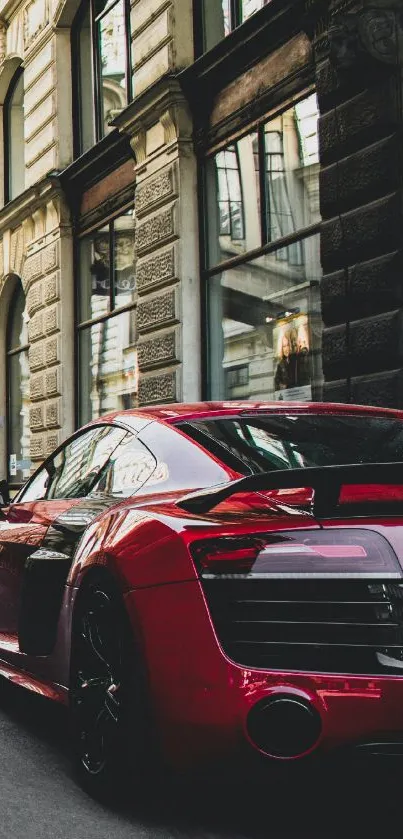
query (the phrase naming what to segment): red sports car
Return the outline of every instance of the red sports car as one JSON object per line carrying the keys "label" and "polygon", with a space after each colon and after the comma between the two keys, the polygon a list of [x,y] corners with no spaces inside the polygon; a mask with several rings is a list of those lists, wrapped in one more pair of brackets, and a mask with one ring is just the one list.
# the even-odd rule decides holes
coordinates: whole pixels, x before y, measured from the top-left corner
{"label": "red sports car", "polygon": [[364,746],[376,751],[398,748],[403,741],[403,412],[349,405],[226,402],[165,406],[104,416],[76,433],[47,459],[10,504],[4,486],[0,525],[0,673],[18,684],[70,706],[76,758],[84,780],[100,790],[130,768],[141,769],[155,750],[170,765],[182,769],[225,761],[245,763],[254,755],[281,762],[341,746]]}

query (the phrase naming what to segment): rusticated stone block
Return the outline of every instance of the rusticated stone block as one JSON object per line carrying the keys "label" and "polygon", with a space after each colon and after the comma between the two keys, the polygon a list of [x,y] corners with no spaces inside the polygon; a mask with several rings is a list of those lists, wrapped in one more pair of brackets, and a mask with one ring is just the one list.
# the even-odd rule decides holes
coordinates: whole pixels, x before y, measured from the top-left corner
{"label": "rusticated stone block", "polygon": [[171,167],[160,172],[139,186],[136,191],[135,201],[136,203],[136,213],[139,218],[151,208],[155,205],[171,199],[174,192],[174,180],[172,167]]}
{"label": "rusticated stone block", "polygon": [[338,379],[330,382],[325,382],[323,386],[323,401],[337,403],[345,403],[349,402],[349,388],[346,379]]}
{"label": "rusticated stone block", "polygon": [[24,284],[26,288],[36,279],[40,277],[42,273],[42,253],[40,252],[29,257],[25,260],[23,272],[23,278]]}
{"label": "rusticated stone block", "polygon": [[394,83],[391,79],[387,84],[370,87],[337,107],[323,114],[319,120],[319,137],[322,163],[330,163],[336,160],[341,156],[358,149],[393,133],[399,124],[399,112]]}
{"label": "rusticated stone block", "polygon": [[46,435],[46,443],[45,447],[46,455],[47,456],[51,455],[54,450],[59,446],[60,442],[60,436],[58,431],[53,431]]}
{"label": "rusticated stone block", "polygon": [[350,323],[350,356],[351,374],[356,375],[367,372],[375,372],[388,369],[394,369],[403,362],[403,310],[399,310],[356,321]]}
{"label": "rusticated stone block", "polygon": [[345,319],[347,315],[347,270],[341,270],[325,275],[320,283],[321,305],[323,322],[327,325],[338,323]]}
{"label": "rusticated stone block", "polygon": [[33,431],[39,430],[44,428],[44,420],[43,405],[36,405],[38,406],[31,407],[29,412],[30,424],[30,429]]}
{"label": "rusticated stone block", "polygon": [[350,318],[353,319],[395,309],[403,304],[403,285],[402,281],[403,263],[403,253],[399,250],[374,259],[353,265],[349,270],[350,291],[349,302]]}
{"label": "rusticated stone block", "polygon": [[138,359],[139,369],[143,370],[151,368],[155,366],[169,365],[178,360],[177,334],[174,330],[166,333],[159,333],[152,338],[138,343]]}
{"label": "rusticated stone block", "polygon": [[157,326],[164,325],[175,320],[177,316],[176,295],[175,290],[170,290],[155,296],[145,298],[139,302],[137,310],[137,325],[140,332],[149,330]]}
{"label": "rusticated stone block", "polygon": [[61,391],[60,378],[60,374],[61,372],[60,367],[55,367],[46,371],[45,377],[45,381],[46,395],[49,397],[60,395]]}
{"label": "rusticated stone block", "polygon": [[360,404],[371,405],[383,407],[398,408],[403,408],[403,369],[396,369],[365,376],[355,377],[351,379],[351,401]]}
{"label": "rusticated stone block", "polygon": [[148,376],[140,377],[139,384],[139,405],[144,405],[169,402],[176,401],[176,376],[175,371],[154,376]]}
{"label": "rusticated stone block", "polygon": [[39,400],[44,398],[45,394],[44,381],[44,377],[43,372],[39,374],[33,375],[30,378],[30,395],[31,401]]}
{"label": "rusticated stone block", "polygon": [[45,366],[45,351],[44,343],[40,342],[29,347],[29,362],[30,370],[33,371],[40,369]]}
{"label": "rusticated stone block", "polygon": [[45,350],[45,355],[46,365],[50,366],[59,362],[59,342],[57,336],[46,341]]}
{"label": "rusticated stone block", "polygon": [[149,258],[139,260],[136,267],[137,284],[139,295],[146,293],[152,288],[166,283],[175,278],[175,251],[173,246]]}
{"label": "rusticated stone block", "polygon": [[59,264],[58,247],[58,243],[53,243],[44,250],[43,255],[43,271],[45,274],[55,270]]}
{"label": "rusticated stone block", "polygon": [[43,434],[35,434],[35,433],[31,435],[30,444],[30,455],[32,461],[40,461],[44,459],[45,455],[45,438]]}
{"label": "rusticated stone block", "polygon": [[322,169],[320,176],[321,213],[323,218],[328,218],[341,212],[377,199],[393,191],[396,184],[396,173],[399,169],[400,150],[396,134],[386,139],[378,142],[331,165]]}
{"label": "rusticated stone block", "polygon": [[324,375],[326,380],[340,378],[346,375],[347,353],[347,332],[345,323],[341,325],[325,328],[322,335],[322,359]]}
{"label": "rusticated stone block", "polygon": [[397,192],[382,199],[371,203],[322,224],[321,247],[322,266],[325,273],[364,259],[372,258],[398,248],[401,240],[402,220],[401,197]]}
{"label": "rusticated stone block", "polygon": [[29,341],[32,342],[36,341],[42,337],[44,333],[43,316],[43,312],[39,310],[30,320],[28,326]]}
{"label": "rusticated stone block", "polygon": [[32,317],[33,314],[43,306],[43,286],[40,280],[31,285],[28,291],[27,296],[27,308],[29,316]]}
{"label": "rusticated stone block", "polygon": [[53,400],[52,402],[48,402],[46,406],[46,425],[48,428],[59,427],[61,426],[60,417],[60,405],[59,400]]}
{"label": "rusticated stone block", "polygon": [[12,232],[10,243],[10,265],[11,271],[20,276],[22,275],[22,271],[24,250],[24,239],[22,226]]}
{"label": "rusticated stone block", "polygon": [[59,308],[58,304],[51,306],[47,307],[44,314],[44,327],[46,334],[51,334],[51,333],[59,330]]}
{"label": "rusticated stone block", "polygon": [[163,243],[175,235],[175,230],[174,207],[170,206],[171,207],[161,210],[150,218],[147,217],[144,221],[138,222],[136,230],[136,249],[138,254],[145,252]]}
{"label": "rusticated stone block", "polygon": [[60,279],[59,272],[55,272],[55,273],[51,275],[46,277],[44,283],[44,299],[45,303],[52,303],[60,299]]}

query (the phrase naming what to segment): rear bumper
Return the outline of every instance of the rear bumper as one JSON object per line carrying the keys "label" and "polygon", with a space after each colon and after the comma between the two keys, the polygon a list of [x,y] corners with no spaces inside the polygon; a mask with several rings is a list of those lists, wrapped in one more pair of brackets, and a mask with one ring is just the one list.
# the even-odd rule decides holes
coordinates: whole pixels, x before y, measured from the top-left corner
{"label": "rear bumper", "polygon": [[[197,583],[187,582],[129,592],[126,597],[127,609],[147,667],[150,699],[162,749],[167,762],[179,768],[237,760],[244,761],[259,756],[284,761],[316,753],[323,754],[344,747],[364,747],[377,753],[403,751],[403,677],[385,676],[358,676],[269,671],[240,666],[228,659],[220,647]],[[287,754],[281,754],[282,738],[275,740],[275,749],[268,747],[267,731],[256,737],[256,731],[267,724],[273,733],[284,727]],[[287,730],[296,735],[307,722],[306,739],[295,737],[296,749]],[[257,728],[250,721],[258,715],[257,710],[263,710]],[[274,707],[281,715],[271,715]]]}

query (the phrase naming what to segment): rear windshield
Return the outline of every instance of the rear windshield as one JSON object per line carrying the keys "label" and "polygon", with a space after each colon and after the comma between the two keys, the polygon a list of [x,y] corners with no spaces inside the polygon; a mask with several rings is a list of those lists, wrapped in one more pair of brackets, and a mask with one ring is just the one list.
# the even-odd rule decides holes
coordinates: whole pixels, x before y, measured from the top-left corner
{"label": "rear windshield", "polygon": [[373,417],[369,415],[288,415],[281,414],[198,420],[180,423],[181,430],[230,467],[246,475],[276,469],[360,463],[403,461],[403,422],[395,419]]}

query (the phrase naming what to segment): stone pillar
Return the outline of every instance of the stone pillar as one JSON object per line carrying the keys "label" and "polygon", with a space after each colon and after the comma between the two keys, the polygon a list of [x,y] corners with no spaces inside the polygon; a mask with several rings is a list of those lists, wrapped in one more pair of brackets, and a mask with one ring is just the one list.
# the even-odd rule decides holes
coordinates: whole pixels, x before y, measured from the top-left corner
{"label": "stone pillar", "polygon": [[[364,0],[360,3],[332,2],[328,14],[315,19],[316,76],[320,111],[321,207],[323,220],[321,238],[322,263],[324,275],[322,283],[324,398],[328,400],[403,407],[403,288],[401,277],[403,258],[403,210],[402,205],[403,159],[401,151],[402,107],[401,75],[403,51],[402,15],[399,0]],[[310,0],[310,14],[315,15],[316,0]]]}

